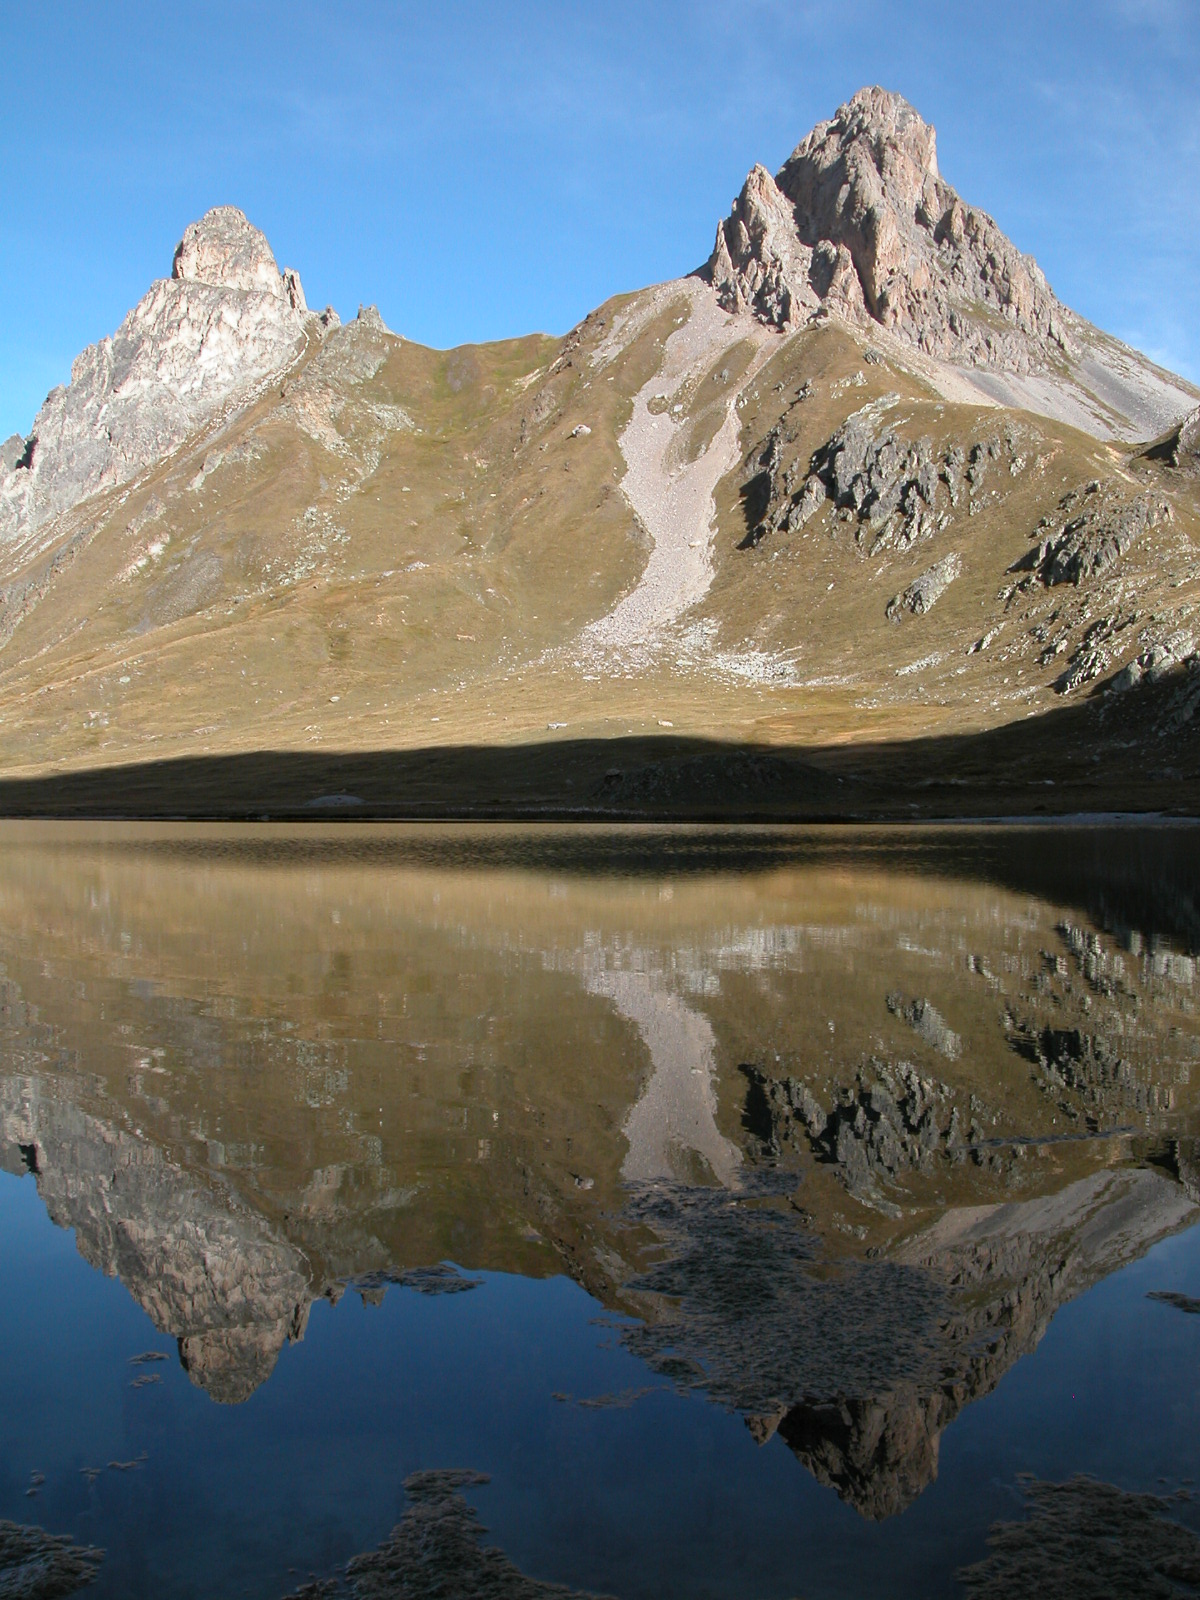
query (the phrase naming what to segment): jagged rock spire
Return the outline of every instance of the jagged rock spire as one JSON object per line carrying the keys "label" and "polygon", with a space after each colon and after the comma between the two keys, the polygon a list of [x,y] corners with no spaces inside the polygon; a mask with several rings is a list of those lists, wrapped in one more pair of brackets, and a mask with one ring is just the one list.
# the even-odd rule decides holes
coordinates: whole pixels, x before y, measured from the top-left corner
{"label": "jagged rock spire", "polygon": [[753,169],[728,219],[721,224],[707,270],[723,303],[731,309],[747,308],[778,326],[794,326],[818,314],[834,312],[856,322],[869,317],[924,351],[945,360],[1026,371],[1071,350],[1073,315],[1057,301],[1036,263],[1016,249],[989,216],[965,204],[939,173],[935,132],[900,95],[875,87],[863,89],[798,145],[773,181],[760,166]]}

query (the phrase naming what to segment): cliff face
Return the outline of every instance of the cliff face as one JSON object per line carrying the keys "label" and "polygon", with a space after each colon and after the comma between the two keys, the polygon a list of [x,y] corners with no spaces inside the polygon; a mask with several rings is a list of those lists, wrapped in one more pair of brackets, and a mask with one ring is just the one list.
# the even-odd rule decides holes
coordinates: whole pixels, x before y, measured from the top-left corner
{"label": "cliff face", "polygon": [[304,347],[309,318],[299,277],[291,268],[280,273],[266,239],[235,207],[217,207],[188,228],[175,252],[171,278],[155,282],[114,334],[87,348],[74,361],[70,385],[53,389],[38,413],[28,437],[0,465],[0,542],[20,546],[46,521],[102,489],[121,484],[177,447],[190,433],[293,359]]}

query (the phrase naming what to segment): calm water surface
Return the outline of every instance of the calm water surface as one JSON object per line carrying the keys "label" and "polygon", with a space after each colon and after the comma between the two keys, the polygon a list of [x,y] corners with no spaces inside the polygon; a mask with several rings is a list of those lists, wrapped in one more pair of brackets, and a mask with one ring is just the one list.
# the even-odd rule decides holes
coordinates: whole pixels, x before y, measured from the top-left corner
{"label": "calm water surface", "polygon": [[1200,1582],[1200,1446],[1200,981],[1200,831],[1183,825],[878,832],[4,826],[0,847],[0,1594],[199,1597],[368,1596],[862,1597],[1096,1593],[1087,1564],[1131,1595],[1194,1593],[1156,1583]]}

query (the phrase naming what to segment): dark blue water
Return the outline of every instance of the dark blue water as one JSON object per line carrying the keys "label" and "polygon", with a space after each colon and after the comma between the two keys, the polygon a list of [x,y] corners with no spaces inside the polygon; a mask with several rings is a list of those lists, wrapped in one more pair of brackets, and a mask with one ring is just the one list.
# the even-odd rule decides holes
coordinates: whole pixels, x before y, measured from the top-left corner
{"label": "dark blue water", "polygon": [[[880,1525],[866,1522],[801,1468],[778,1438],[758,1448],[740,1419],[695,1395],[679,1395],[614,1340],[614,1320],[566,1277],[537,1282],[491,1273],[471,1292],[434,1297],[395,1287],[374,1307],[350,1291],[337,1307],[317,1302],[304,1341],[284,1349],[271,1380],[239,1407],[218,1406],[187,1380],[166,1340],[122,1289],[79,1259],[71,1235],[48,1222],[32,1179],[0,1175],[0,1249],[6,1290],[0,1305],[1,1517],[40,1523],[108,1551],[93,1591],[98,1596],[274,1596],[380,1542],[404,1512],[403,1478],[419,1469],[469,1466],[492,1475],[489,1486],[469,1492],[494,1540],[527,1574],[627,1597],[952,1596],[955,1568],[982,1555],[989,1523],[1020,1512],[1017,1473],[1059,1479],[1083,1471],[1128,1489],[1173,1490],[1200,1468],[1200,1320],[1147,1297],[1149,1289],[1200,1295],[1200,1229],[1188,1229],[1062,1309],[1038,1348],[945,1431],[937,1479],[907,1512]],[[554,1395],[627,1398],[627,1404],[585,1408]],[[156,1348],[172,1359],[132,1368],[130,1358]],[[36,1499],[25,1497],[31,1472],[46,1475]],[[148,1371],[161,1381],[135,1390],[131,1378]]]}

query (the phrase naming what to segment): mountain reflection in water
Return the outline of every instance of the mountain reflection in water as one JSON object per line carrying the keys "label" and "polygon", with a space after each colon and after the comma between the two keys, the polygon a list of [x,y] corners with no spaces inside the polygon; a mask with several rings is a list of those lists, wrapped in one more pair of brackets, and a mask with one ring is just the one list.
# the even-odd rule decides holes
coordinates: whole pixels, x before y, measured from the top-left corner
{"label": "mountain reflection in water", "polygon": [[[282,1349],[305,1338],[313,1305],[353,1289],[370,1305],[395,1288],[465,1304],[490,1274],[571,1279],[607,1313],[607,1336],[646,1376],[630,1393],[690,1394],[741,1419],[758,1445],[774,1439],[869,1523],[898,1517],[936,1480],[944,1430],[1039,1343],[1058,1309],[1200,1217],[1197,833],[1188,827],[865,832],[672,830],[5,828],[0,833],[0,1163],[34,1179],[43,1206],[88,1263],[121,1283],[211,1401],[239,1407],[270,1385]],[[429,1476],[392,1539],[393,1568],[435,1507],[460,1507],[472,1551],[479,1536],[458,1487],[480,1481]],[[38,1508],[3,1496],[3,1513],[26,1523]],[[78,1523],[88,1545],[113,1539],[107,1524]],[[429,1473],[478,1463],[430,1460]]]}

